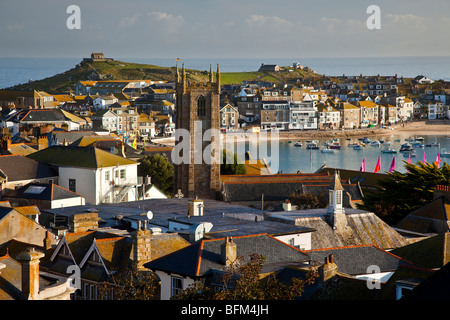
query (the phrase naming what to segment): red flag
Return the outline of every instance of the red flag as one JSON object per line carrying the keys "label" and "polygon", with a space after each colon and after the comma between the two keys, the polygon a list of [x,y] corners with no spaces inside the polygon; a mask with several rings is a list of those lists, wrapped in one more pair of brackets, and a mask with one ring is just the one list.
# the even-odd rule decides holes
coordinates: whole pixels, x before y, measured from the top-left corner
{"label": "red flag", "polygon": [[379,156],[378,161],[375,168],[374,173],[378,173],[376,172],[380,171],[381,167],[381,156]]}
{"label": "red flag", "polygon": [[440,167],[440,163],[441,161],[439,153],[437,153],[436,161],[438,169]]}
{"label": "red flag", "polygon": [[391,164],[389,172],[393,172],[395,169],[395,155],[394,157]]}
{"label": "red flag", "polygon": [[422,161],[424,164],[427,163],[426,152],[424,152],[423,159],[423,161]]}
{"label": "red flag", "polygon": [[408,163],[411,163],[411,153],[409,153],[408,159]]}
{"label": "red flag", "polygon": [[365,158],[363,158],[362,163],[360,169],[361,172],[365,172]]}

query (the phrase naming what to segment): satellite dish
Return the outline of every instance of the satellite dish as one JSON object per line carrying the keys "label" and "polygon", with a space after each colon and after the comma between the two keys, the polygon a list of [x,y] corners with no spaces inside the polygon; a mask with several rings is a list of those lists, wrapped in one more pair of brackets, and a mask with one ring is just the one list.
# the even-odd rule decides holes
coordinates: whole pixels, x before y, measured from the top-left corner
{"label": "satellite dish", "polygon": [[146,215],[147,217],[147,219],[151,220],[153,217],[153,213],[150,211],[148,211]]}

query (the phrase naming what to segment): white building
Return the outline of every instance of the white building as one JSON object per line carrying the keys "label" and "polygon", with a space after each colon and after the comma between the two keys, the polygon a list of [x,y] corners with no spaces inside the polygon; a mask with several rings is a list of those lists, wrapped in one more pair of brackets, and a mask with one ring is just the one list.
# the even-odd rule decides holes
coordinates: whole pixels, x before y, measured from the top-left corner
{"label": "white building", "polygon": [[301,103],[297,104],[290,104],[290,120],[289,129],[295,130],[296,129],[306,130],[307,129],[318,129],[317,109],[313,107],[312,103]]}
{"label": "white building", "polygon": [[77,147],[53,146],[34,153],[30,158],[34,159],[39,162],[49,164],[58,167],[59,177],[59,185],[71,191],[82,195],[85,199],[87,204],[113,203],[138,200],[138,181],[137,170],[138,162],[133,161],[113,154],[94,147]]}
{"label": "white building", "polygon": [[93,105],[95,109],[104,109],[110,106],[115,103],[119,102],[118,98],[112,95],[104,95],[106,96],[101,96],[94,99],[93,101]]}

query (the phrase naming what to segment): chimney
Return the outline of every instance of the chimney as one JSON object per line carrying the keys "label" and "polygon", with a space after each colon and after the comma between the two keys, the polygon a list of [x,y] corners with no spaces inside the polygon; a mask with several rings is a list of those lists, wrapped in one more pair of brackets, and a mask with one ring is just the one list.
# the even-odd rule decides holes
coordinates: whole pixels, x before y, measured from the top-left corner
{"label": "chimney", "polygon": [[17,256],[16,260],[21,263],[22,271],[22,300],[37,300],[39,297],[39,260],[45,255],[42,253],[37,251],[33,248],[29,248]]}
{"label": "chimney", "polygon": [[75,214],[69,217],[69,232],[85,232],[89,230],[97,230],[98,228],[98,222],[99,220],[98,213],[95,212],[91,213],[85,213]]}
{"label": "chimney", "polygon": [[48,146],[48,138],[46,137],[38,137],[38,150],[42,150],[47,148]]}
{"label": "chimney", "polygon": [[325,281],[329,280],[330,279],[336,275],[337,271],[337,266],[334,262],[333,255],[331,254],[325,258],[324,264],[321,269],[322,280]]}
{"label": "chimney", "polygon": [[51,249],[51,245],[52,245],[50,236],[49,235],[49,231],[46,231],[46,235],[44,239],[44,249],[47,250]]}
{"label": "chimney", "polygon": [[203,209],[204,205],[203,204],[203,200],[201,200],[196,197],[192,200],[189,200],[188,205],[188,215],[189,217],[194,216],[203,216]]}
{"label": "chimney", "polygon": [[291,211],[291,202],[289,200],[285,200],[285,202],[283,202],[282,206],[284,211]]}
{"label": "chimney", "polygon": [[11,137],[9,133],[5,135],[4,135],[2,139],[2,147],[3,151],[6,151],[10,149],[12,141],[11,143]]}
{"label": "chimney", "polygon": [[230,237],[226,237],[224,242],[221,246],[221,251],[222,263],[223,263],[227,266],[231,265],[236,259],[237,257],[237,247],[232,238]]}
{"label": "chimney", "polygon": [[143,264],[151,260],[151,246],[152,230],[148,230],[147,228],[142,229],[139,223],[138,229],[134,232],[132,237],[133,241],[132,257],[133,263],[134,268],[139,271],[141,270],[145,270],[145,267],[143,267]]}

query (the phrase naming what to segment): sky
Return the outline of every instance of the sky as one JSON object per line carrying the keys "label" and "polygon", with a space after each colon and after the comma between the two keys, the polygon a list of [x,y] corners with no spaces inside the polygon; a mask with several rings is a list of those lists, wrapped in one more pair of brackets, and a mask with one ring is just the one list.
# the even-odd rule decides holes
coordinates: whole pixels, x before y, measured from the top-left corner
{"label": "sky", "polygon": [[[373,57],[396,56],[450,56],[450,0],[397,0],[393,1],[379,0],[309,0],[166,0],[162,1],[140,0],[0,0],[0,57],[89,57],[91,52],[103,52],[106,57],[151,58],[251,58],[271,57],[276,58],[299,57]],[[379,29],[368,29],[367,20],[373,18],[373,12],[368,13],[367,9],[371,4],[380,8]],[[80,29],[68,29],[67,20],[74,21],[73,11],[67,12],[67,8],[75,4],[80,10]]]}

